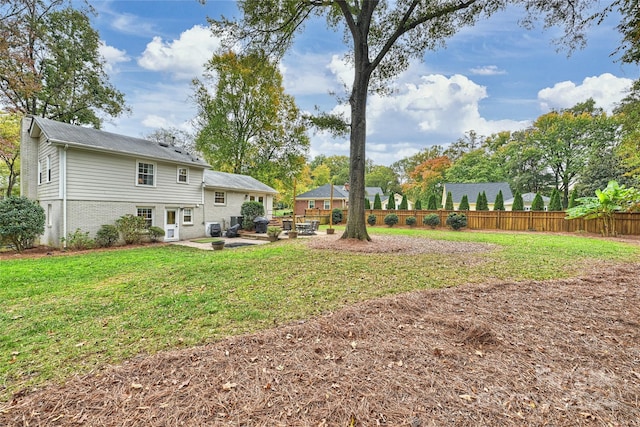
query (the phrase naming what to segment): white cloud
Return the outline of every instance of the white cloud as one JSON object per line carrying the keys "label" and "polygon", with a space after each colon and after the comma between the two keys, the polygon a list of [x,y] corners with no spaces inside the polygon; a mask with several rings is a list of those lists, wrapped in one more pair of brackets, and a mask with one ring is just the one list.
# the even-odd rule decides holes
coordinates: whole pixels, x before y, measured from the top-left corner
{"label": "white cloud", "polygon": [[470,69],[471,74],[476,75],[490,76],[495,75],[503,75],[508,73],[504,70],[500,70],[498,66],[494,65],[489,65],[487,66],[475,67]]}
{"label": "white cloud", "polygon": [[205,63],[209,60],[220,45],[220,41],[214,37],[210,30],[200,25],[196,25],[182,33],[179,39],[166,42],[160,37],[156,36],[148,45],[138,61],[139,66],[148,70],[169,72],[177,79],[181,80],[190,79],[202,75]]}
{"label": "white cloud", "polygon": [[343,88],[336,80],[331,69],[331,64],[327,64],[327,55],[311,53],[299,54],[294,54],[287,56],[285,64],[280,63],[280,70],[283,76],[284,85],[287,93],[295,96],[304,95],[326,95],[331,92],[335,92]]}
{"label": "white cloud", "polygon": [[595,100],[596,106],[602,108],[610,114],[617,103],[621,101],[632,84],[632,80],[627,78],[617,77],[609,73],[604,73],[598,76],[587,77],[578,85],[570,81],[565,81],[557,83],[551,88],[547,87],[538,92],[538,100],[543,110],[560,109],[570,108],[579,103],[591,98]]}
{"label": "white cloud", "polygon": [[376,95],[370,96],[369,117],[369,134],[380,135],[393,140],[395,135],[413,139],[417,136],[422,140],[435,135],[454,140],[469,130],[474,130],[480,134],[487,135],[503,130],[520,129],[524,123],[510,120],[490,121],[480,116],[479,103],[488,96],[485,87],[477,84],[465,76],[457,74],[450,77],[437,74],[421,76],[419,83],[407,82],[394,95],[386,97]]}
{"label": "white cloud", "polygon": [[112,46],[107,45],[105,42],[101,41],[99,47],[99,52],[106,62],[105,67],[105,71],[109,74],[117,72],[117,64],[125,62],[129,62],[131,59],[126,53],[126,51],[118,49]]}

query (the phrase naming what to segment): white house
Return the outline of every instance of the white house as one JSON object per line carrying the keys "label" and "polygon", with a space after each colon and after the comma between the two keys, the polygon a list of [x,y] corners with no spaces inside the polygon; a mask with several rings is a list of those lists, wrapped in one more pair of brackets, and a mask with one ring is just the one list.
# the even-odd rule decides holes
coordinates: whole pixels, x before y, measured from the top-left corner
{"label": "white house", "polygon": [[246,197],[262,198],[266,204],[272,202],[274,189],[250,181],[246,188],[233,187],[205,179],[210,165],[195,155],[173,145],[140,139],[54,121],[38,117],[27,117],[23,120],[21,135],[21,194],[40,203],[46,213],[46,223],[42,243],[53,246],[63,246],[63,238],[79,229],[93,236],[103,224],[112,224],[122,215],[131,214],[143,217],[148,223],[165,229],[165,242],[204,236],[206,222],[231,223],[230,214],[240,215],[241,200]]}

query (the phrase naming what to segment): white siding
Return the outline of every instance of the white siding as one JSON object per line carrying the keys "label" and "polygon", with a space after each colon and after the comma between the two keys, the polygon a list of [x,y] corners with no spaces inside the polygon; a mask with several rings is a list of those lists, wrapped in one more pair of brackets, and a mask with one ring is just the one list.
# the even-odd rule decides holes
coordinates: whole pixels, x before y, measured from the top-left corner
{"label": "white siding", "polygon": [[[47,143],[43,140],[41,140],[39,146],[39,152],[38,159],[42,166],[42,181],[37,188],[38,199],[43,200],[52,200],[60,198],[59,183],[59,151],[57,147]],[[47,156],[50,160],[51,174],[51,181],[47,183]]]}
{"label": "white siding", "polygon": [[[165,163],[147,159],[142,159],[74,149],[67,149],[67,169],[68,173],[67,192],[69,200],[106,201],[127,201],[139,204],[150,203],[188,204],[193,205],[201,203],[202,199],[202,182],[203,170],[199,168],[189,167],[189,184],[177,183],[176,174],[176,164]],[[156,164],[155,186],[151,187],[136,185],[138,160]]]}

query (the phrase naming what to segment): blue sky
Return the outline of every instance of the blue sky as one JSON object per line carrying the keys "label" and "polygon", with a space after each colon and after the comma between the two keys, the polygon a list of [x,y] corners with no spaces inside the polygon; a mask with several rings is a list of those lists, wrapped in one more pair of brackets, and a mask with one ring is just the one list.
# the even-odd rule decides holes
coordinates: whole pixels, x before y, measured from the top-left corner
{"label": "blue sky", "polygon": [[[568,56],[566,51],[558,51],[552,40],[561,33],[556,29],[527,31],[517,26],[518,10],[509,10],[461,31],[448,42],[446,48],[426,53],[423,61],[416,61],[390,85],[395,89],[390,97],[370,96],[368,111],[367,157],[377,164],[387,165],[417,152],[426,146],[451,143],[472,129],[480,135],[489,135],[498,131],[523,129],[539,116],[550,110],[570,107],[590,97],[594,98],[598,106],[610,111],[623,96],[625,91],[640,74],[638,67],[624,66],[610,56],[621,40],[613,18],[589,31],[587,47]],[[220,45],[210,32],[205,18],[236,15],[235,2],[209,0],[204,6],[195,0],[141,1],[92,1],[98,15],[93,18],[94,26],[100,33],[111,82],[124,93],[133,113],[109,121],[103,126],[105,130],[132,136],[143,136],[161,127],[175,127],[191,131],[196,108],[191,100],[191,80],[201,75],[205,63]],[[311,22],[282,63],[285,91],[294,96],[301,110],[312,111],[316,105],[327,111],[348,111],[347,106],[338,106],[331,92],[341,92],[344,82],[351,83],[351,69],[344,59],[346,48],[342,43],[342,35],[327,29],[322,21]],[[311,134],[310,159],[318,155],[349,155],[349,141],[322,134]]]}

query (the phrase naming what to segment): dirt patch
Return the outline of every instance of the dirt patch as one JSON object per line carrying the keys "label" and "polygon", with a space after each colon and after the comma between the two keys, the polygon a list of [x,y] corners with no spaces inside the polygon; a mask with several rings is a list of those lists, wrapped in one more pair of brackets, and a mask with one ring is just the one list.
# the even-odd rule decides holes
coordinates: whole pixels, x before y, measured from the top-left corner
{"label": "dirt patch", "polygon": [[498,246],[490,244],[467,242],[458,242],[428,239],[423,237],[393,236],[383,236],[379,235],[375,236],[369,242],[356,239],[341,239],[340,236],[333,235],[317,239],[310,240],[308,244],[311,248],[365,253],[406,254],[435,253],[470,253],[487,251],[497,248]]}
{"label": "dirt patch", "polygon": [[18,394],[0,410],[0,426],[46,425],[137,426],[211,425],[256,426],[542,426],[640,426],[640,264],[594,267],[583,278],[519,283],[470,284],[453,288],[415,292],[363,302],[318,318],[257,333],[227,339],[211,345],[142,356],[92,374],[69,379],[66,384]]}

